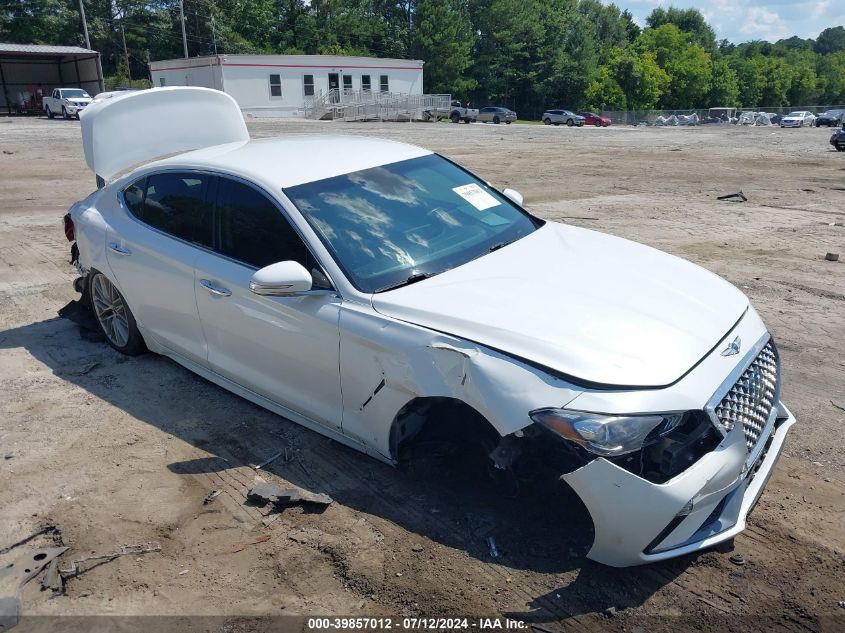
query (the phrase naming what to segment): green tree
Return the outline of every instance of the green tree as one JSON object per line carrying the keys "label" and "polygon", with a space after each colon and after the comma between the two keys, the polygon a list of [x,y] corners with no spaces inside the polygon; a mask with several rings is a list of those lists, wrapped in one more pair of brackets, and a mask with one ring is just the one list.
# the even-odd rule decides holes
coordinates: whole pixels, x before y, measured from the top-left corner
{"label": "green tree", "polygon": [[819,35],[815,43],[815,52],[821,54],[825,54],[845,51],[845,27],[841,26],[824,29]]}
{"label": "green tree", "polygon": [[660,104],[663,108],[682,109],[701,107],[710,93],[712,81],[712,61],[710,55],[698,44],[690,41],[690,34],[682,32],[675,24],[665,23],[658,27],[645,29],[635,43],[635,49],[641,53],[653,53],[656,64],[669,76],[669,87],[662,94]]}
{"label": "green tree", "polygon": [[466,74],[472,63],[472,51],[474,43],[474,37],[467,7],[461,0],[421,0],[417,3],[414,18],[414,54],[421,60],[431,60],[424,65],[424,84],[427,92],[463,95],[475,88],[478,83]]}
{"label": "green tree", "polygon": [[692,37],[692,41],[700,46],[711,55],[717,51],[715,33],[712,28],[706,21],[702,13],[697,9],[680,9],[670,6],[667,10],[661,7],[655,8],[646,20],[649,27],[655,29],[667,24],[671,24],[677,27],[682,32],[689,33]]}
{"label": "green tree", "polygon": [[727,61],[722,58],[713,62],[712,82],[708,102],[713,106],[723,106],[732,107],[738,105],[740,92],[738,78],[736,73],[731,67]]}

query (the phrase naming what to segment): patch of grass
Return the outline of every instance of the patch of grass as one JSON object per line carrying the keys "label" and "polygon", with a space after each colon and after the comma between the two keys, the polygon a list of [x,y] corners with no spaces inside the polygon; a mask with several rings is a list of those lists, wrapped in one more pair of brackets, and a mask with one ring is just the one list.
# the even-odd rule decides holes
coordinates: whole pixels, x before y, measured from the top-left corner
{"label": "patch of grass", "polygon": [[531,125],[543,125],[542,121],[525,120],[521,119],[517,119],[514,123],[516,124]]}

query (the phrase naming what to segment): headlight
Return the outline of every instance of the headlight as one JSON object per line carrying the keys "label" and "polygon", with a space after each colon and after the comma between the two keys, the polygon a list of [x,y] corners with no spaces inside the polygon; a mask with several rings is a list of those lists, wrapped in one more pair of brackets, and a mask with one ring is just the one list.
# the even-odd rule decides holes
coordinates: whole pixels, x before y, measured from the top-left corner
{"label": "headlight", "polygon": [[667,434],[678,425],[683,417],[683,413],[675,413],[648,415],[607,415],[553,408],[533,410],[529,415],[532,420],[544,426],[562,437],[577,443],[596,455],[605,456],[618,456],[641,449],[647,437],[656,429],[656,434],[660,436]]}

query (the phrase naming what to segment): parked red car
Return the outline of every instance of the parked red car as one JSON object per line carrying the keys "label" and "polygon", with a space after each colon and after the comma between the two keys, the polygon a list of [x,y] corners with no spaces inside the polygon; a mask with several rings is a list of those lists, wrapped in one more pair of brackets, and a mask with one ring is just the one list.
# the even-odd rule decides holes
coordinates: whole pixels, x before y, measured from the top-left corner
{"label": "parked red car", "polygon": [[581,112],[580,115],[585,118],[585,125],[593,125],[599,127],[605,127],[610,126],[611,122],[610,118],[603,116],[590,112]]}

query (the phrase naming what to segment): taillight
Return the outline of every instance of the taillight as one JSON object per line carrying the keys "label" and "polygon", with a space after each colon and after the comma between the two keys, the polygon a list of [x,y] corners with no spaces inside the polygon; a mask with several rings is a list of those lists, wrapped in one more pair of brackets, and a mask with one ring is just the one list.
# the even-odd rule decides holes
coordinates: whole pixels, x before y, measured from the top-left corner
{"label": "taillight", "polygon": [[75,228],[74,223],[69,212],[63,218],[64,233],[69,242],[73,242],[75,239]]}

